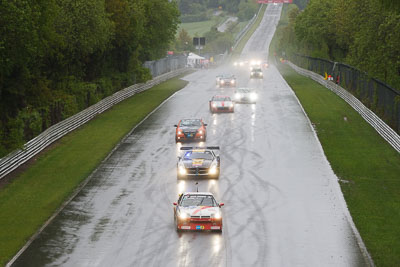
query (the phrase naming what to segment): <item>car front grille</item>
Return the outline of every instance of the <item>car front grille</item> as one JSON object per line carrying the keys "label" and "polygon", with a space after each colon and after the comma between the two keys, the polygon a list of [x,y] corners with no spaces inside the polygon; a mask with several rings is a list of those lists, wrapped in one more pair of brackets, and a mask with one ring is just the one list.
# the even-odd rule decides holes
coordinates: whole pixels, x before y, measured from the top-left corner
{"label": "car front grille", "polygon": [[187,131],[185,132],[184,133],[185,137],[195,137],[195,136],[197,132],[198,131]]}
{"label": "car front grille", "polygon": [[187,171],[188,174],[193,175],[201,175],[208,174],[208,168],[188,168]]}

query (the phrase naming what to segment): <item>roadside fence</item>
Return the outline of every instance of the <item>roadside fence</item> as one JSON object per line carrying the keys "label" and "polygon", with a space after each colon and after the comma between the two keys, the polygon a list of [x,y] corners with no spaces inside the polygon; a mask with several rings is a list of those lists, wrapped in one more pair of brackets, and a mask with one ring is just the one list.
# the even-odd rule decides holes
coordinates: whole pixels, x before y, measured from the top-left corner
{"label": "roadside fence", "polygon": [[400,153],[400,136],[380,118],[373,112],[369,109],[358,99],[352,94],[348,91],[332,81],[326,80],[319,74],[309,70],[300,67],[288,61],[289,66],[291,66],[295,71],[304,76],[306,76],[314,80],[329,89],[335,93],[344,100],[358,112],[379,134],[398,152]]}
{"label": "roadside fence", "polygon": [[392,87],[377,79],[371,78],[368,74],[348,65],[341,63],[318,58],[295,54],[289,58],[293,63],[302,68],[312,71],[321,75],[321,76],[330,75],[332,76],[332,81],[345,89],[353,95],[365,105],[372,110],[383,120],[387,123],[398,133],[400,133],[400,91]]}
{"label": "roadside fence", "polygon": [[179,55],[175,56],[168,56],[164,58],[158,60],[152,61],[147,61],[142,65],[145,67],[149,69],[151,74],[152,74],[152,77],[156,77],[160,75],[186,67],[187,59],[187,57],[183,55]]}
{"label": "roadside fence", "polygon": [[26,162],[38,154],[48,146],[72,131],[78,128],[116,104],[136,94],[146,90],[164,81],[189,71],[187,68],[181,68],[161,75],[145,83],[136,84],[121,90],[78,113],[50,127],[24,145],[23,149],[19,149],[0,159],[0,180]]}

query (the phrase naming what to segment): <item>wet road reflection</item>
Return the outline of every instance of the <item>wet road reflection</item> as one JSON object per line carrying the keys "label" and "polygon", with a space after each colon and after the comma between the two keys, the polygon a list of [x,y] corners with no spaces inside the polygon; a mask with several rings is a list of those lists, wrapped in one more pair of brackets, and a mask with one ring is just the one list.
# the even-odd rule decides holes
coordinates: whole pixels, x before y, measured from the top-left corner
{"label": "wet road reflection", "polygon": [[[14,266],[327,266],[364,266],[364,262],[350,226],[345,217],[346,209],[336,178],[326,161],[312,130],[293,93],[273,65],[265,71],[263,80],[249,80],[249,69],[239,69],[232,66],[223,66],[214,70],[201,70],[184,78],[190,81],[188,86],[179,92],[135,130],[97,170],[88,184],[80,193],[56,218],[21,256]],[[176,163],[182,145],[200,145],[196,143],[176,144],[174,138],[174,126],[181,118],[203,118],[208,125],[207,142],[201,145],[217,145],[221,147],[221,175],[219,179],[191,179],[177,180]],[[187,232],[177,233],[174,229],[173,204],[183,191],[197,191],[211,191],[218,201],[226,203],[222,210],[224,227],[222,233],[206,232]],[[221,92],[215,85],[215,76],[223,72],[235,72],[240,86],[251,86],[257,88],[259,96],[257,103],[236,105],[234,114],[209,114],[208,101],[212,96]],[[267,51],[279,17],[281,5],[270,5],[260,27],[244,49],[244,55],[251,55],[250,51]],[[233,95],[234,88],[224,88],[223,94]]]}

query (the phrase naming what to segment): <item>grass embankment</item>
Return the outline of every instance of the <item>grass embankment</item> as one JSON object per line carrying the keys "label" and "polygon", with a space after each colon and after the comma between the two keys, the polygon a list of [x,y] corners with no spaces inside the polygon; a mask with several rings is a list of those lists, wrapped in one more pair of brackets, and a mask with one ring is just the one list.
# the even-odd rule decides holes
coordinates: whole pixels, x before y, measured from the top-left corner
{"label": "grass embankment", "polygon": [[33,164],[0,190],[0,265],[5,265],[26,242],[78,187],[130,130],[163,101],[172,94],[185,86],[188,82],[174,78],[126,100],[120,103],[80,128],[64,137],[46,152],[42,153]]}
{"label": "grass embankment", "polygon": [[244,47],[248,41],[260,24],[264,15],[267,5],[264,4],[261,8],[261,10],[256,20],[250,28],[242,38],[234,50],[232,54],[233,58],[240,56]]}
{"label": "grass embankment", "polygon": [[[287,65],[279,64],[279,70],[296,94],[311,121],[315,126],[320,141],[333,170],[341,180],[340,184],[349,210],[357,228],[368,250],[377,266],[400,266],[400,155],[353,109],[344,101],[331,91],[310,79],[298,74]],[[278,30],[270,47],[271,52],[279,37],[279,33],[284,32]]]}
{"label": "grass embankment", "polygon": [[185,23],[181,23],[177,32],[178,34],[182,28],[186,30],[192,38],[193,37],[203,37],[206,32],[210,31],[211,27],[215,26],[216,24],[216,20],[209,20],[205,21],[195,22]]}

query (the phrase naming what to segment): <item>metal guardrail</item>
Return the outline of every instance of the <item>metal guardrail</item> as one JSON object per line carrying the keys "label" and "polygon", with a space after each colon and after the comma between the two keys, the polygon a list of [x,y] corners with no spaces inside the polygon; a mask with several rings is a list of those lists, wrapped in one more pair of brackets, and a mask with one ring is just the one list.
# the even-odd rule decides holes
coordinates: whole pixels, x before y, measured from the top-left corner
{"label": "metal guardrail", "polygon": [[81,126],[118,103],[136,94],[146,90],[164,81],[184,73],[189,69],[183,68],[159,76],[145,83],[140,84],[136,84],[121,90],[78,113],[50,127],[40,134],[25,144],[23,148],[15,151],[0,159],[0,180],[4,177],[35,156],[48,146],[62,137]]}
{"label": "metal guardrail", "polygon": [[320,58],[317,58],[299,54],[293,54],[288,57],[290,61],[300,67],[314,72],[320,74],[321,76],[330,75],[336,83],[348,91],[374,112],[400,135],[400,91],[383,82],[378,79],[369,76],[368,73],[362,71],[352,66],[340,62],[336,62]]}
{"label": "metal guardrail", "polygon": [[232,48],[234,50],[237,46],[241,40],[254,23],[259,15],[261,11],[263,4],[261,4],[258,11],[249,22],[238,34],[235,38],[234,44]]}
{"label": "metal guardrail", "polygon": [[350,93],[348,91],[331,81],[326,80],[321,76],[314,72],[301,68],[289,61],[287,61],[288,65],[292,67],[295,71],[304,76],[306,76],[321,84],[335,93],[344,100],[358,112],[379,134],[398,152],[400,153],[400,136],[390,127],[372,111],[366,107],[363,103]]}
{"label": "metal guardrail", "polygon": [[177,55],[179,56],[170,56],[160,59],[153,61],[147,61],[142,65],[145,67],[149,69],[152,76],[152,77],[156,77],[163,74],[179,69],[183,68],[186,66],[187,62],[187,57],[182,55]]}

